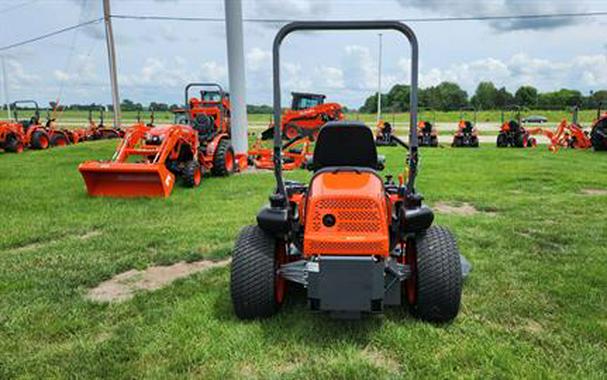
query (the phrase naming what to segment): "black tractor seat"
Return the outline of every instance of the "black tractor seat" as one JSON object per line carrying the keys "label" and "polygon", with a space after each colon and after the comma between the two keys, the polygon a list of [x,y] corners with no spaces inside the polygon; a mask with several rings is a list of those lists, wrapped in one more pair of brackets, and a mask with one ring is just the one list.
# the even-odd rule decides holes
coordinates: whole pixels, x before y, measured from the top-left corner
{"label": "black tractor seat", "polygon": [[349,121],[332,121],[326,123],[320,130],[315,146],[313,157],[312,167],[314,171],[329,167],[358,167],[367,168],[375,170],[378,169],[378,156],[372,131],[364,123]]}

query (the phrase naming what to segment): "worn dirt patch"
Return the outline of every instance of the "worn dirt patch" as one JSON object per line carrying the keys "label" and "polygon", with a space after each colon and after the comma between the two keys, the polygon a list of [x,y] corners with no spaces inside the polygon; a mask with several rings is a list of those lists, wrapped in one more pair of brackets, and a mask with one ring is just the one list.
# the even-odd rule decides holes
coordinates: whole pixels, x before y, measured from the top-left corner
{"label": "worn dirt patch", "polygon": [[89,231],[83,234],[78,236],[78,239],[83,240],[87,240],[101,235],[102,233],[101,231],[97,230],[91,230],[93,231]]}
{"label": "worn dirt patch", "polygon": [[459,204],[455,204],[444,202],[438,202],[433,207],[437,212],[445,214],[451,214],[456,215],[469,216],[477,214],[482,212],[476,208],[471,204],[466,202]]}
{"label": "worn dirt patch", "polygon": [[121,302],[132,298],[138,290],[153,291],[168,285],[174,281],[211,268],[225,266],[230,263],[230,259],[219,261],[204,260],[187,263],[182,261],[169,266],[153,266],[141,271],[137,270],[131,270],[117,275],[111,279],[103,282],[88,292],[86,298],[98,302]]}
{"label": "worn dirt patch", "polygon": [[581,189],[581,193],[585,195],[607,195],[607,189],[585,188],[587,189]]}
{"label": "worn dirt patch", "polygon": [[15,253],[22,253],[37,250],[50,244],[55,241],[50,240],[49,241],[41,242],[36,242],[30,243],[12,248],[10,250]]}
{"label": "worn dirt patch", "polygon": [[377,350],[372,347],[368,346],[361,351],[362,357],[370,363],[387,371],[391,373],[399,373],[401,368],[398,362],[393,358],[389,356],[385,353]]}

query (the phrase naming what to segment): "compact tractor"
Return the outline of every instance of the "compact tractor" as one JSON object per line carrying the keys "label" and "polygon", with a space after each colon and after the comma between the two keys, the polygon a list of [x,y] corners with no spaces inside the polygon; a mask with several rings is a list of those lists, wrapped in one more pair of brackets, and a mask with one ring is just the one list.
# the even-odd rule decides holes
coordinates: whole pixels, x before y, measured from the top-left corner
{"label": "compact tractor", "polygon": [[[312,157],[310,151],[311,139],[307,136],[299,136],[288,141],[282,145],[282,166],[283,170],[305,169],[307,164]],[[248,164],[258,169],[274,169],[274,153],[273,149],[264,147],[262,140],[258,139],[253,146],[248,152]]]}
{"label": "compact tractor", "polygon": [[[300,136],[306,136],[313,140],[317,138],[320,127],[329,121],[340,120],[344,118],[342,106],[338,103],[325,103],[326,96],[321,94],[292,92],[292,103],[291,108],[286,110],[282,115],[280,128],[283,138],[290,140]],[[262,133],[262,138],[267,139],[272,138],[274,131],[273,124],[267,130]]]}
{"label": "compact tractor", "polygon": [[[15,101],[12,105],[15,121],[0,121],[0,147],[7,152],[21,153],[27,147],[33,149],[47,149],[50,145],[50,139],[49,135],[45,129],[40,123],[40,114],[37,102],[30,100]],[[34,105],[34,114],[28,119],[19,121],[17,106],[26,105]]]}
{"label": "compact tractor", "polygon": [[121,138],[125,136],[125,131],[118,127],[114,128],[105,126],[104,121],[104,116],[105,110],[102,106],[99,110],[99,124],[93,118],[93,110],[89,110],[88,119],[88,127],[86,130],[86,135],[88,140],[113,139],[117,138]]}
{"label": "compact tractor", "polygon": [[601,113],[601,105],[600,103],[597,112],[597,118],[594,122],[591,130],[590,137],[592,145],[594,150],[599,151],[607,151],[607,112]]}
{"label": "compact tractor", "polygon": [[[226,95],[218,84],[193,83],[186,86],[185,92],[187,124],[176,124],[156,126],[139,122],[128,128],[111,161],[88,161],[80,165],[79,169],[85,181],[89,195],[97,196],[126,197],[156,196],[165,197],[170,195],[176,179],[180,177],[187,187],[199,186],[206,171],[221,176],[232,174],[235,169],[234,153],[230,142],[229,127],[229,112],[224,107]],[[214,88],[210,91],[201,91],[201,98],[189,97],[189,90],[195,87]],[[211,96],[207,92],[216,94]]]}
{"label": "compact tractor", "polygon": [[434,147],[438,147],[438,135],[437,130],[435,127],[435,114],[433,111],[433,117],[432,121],[420,117],[417,130],[419,146]]}
{"label": "compact tractor", "polygon": [[497,139],[496,144],[498,148],[507,147],[515,147],[519,148],[530,147],[535,147],[537,144],[537,140],[531,136],[531,134],[522,126],[521,117],[521,110],[520,106],[513,106],[507,107],[513,111],[515,116],[506,122],[504,112],[503,110],[501,115],[502,123]]}
{"label": "compact tractor", "polygon": [[[460,110],[460,119],[458,124],[458,128],[455,133],[453,137],[452,147],[472,147],[476,148],[479,147],[479,141],[478,132],[476,127],[477,121],[477,113],[475,108],[471,107],[467,107]],[[473,111],[473,121],[466,119],[465,115],[465,111]]]}
{"label": "compact tractor", "polygon": [[[232,257],[230,291],[235,314],[242,319],[266,318],[274,315],[289,295],[289,283],[301,284],[306,290],[309,308],[314,311],[325,312],[337,318],[357,318],[364,314],[382,312],[387,305],[410,309],[415,316],[425,321],[446,322],[455,318],[459,311],[462,286],[462,266],[455,238],[447,229],[432,224],[435,217],[415,188],[419,157],[417,135],[418,48],[416,36],[408,26],[395,21],[311,21],[290,23],[281,28],[274,40],[274,117],[276,121],[274,137],[274,173],[277,186],[269,198],[270,202],[258,212],[256,225],[244,227],[237,238]],[[281,117],[279,48],[285,37],[295,31],[336,30],[376,30],[391,29],[402,33],[408,38],[412,49],[409,149],[404,172],[395,182],[389,174],[383,180],[378,172],[379,160],[371,129],[359,122],[336,121],[328,122],[321,128],[315,145],[310,169],[314,172],[309,184],[284,180],[282,170]]]}

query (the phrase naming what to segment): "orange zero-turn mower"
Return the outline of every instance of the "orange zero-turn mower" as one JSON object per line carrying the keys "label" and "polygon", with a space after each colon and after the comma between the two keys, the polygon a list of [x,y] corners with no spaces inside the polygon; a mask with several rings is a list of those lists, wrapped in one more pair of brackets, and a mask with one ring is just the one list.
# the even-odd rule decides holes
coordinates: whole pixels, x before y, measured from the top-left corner
{"label": "orange zero-turn mower", "polygon": [[434,147],[438,147],[439,144],[438,139],[438,133],[435,124],[436,116],[435,118],[435,113],[433,110],[433,116],[432,121],[425,119],[420,118],[418,122],[418,128],[417,130],[419,146]]}
{"label": "orange zero-turn mower", "polygon": [[[250,319],[269,317],[275,314],[289,295],[287,282],[297,283],[306,288],[309,309],[328,313],[337,318],[357,318],[366,313],[380,313],[387,305],[410,309],[419,319],[436,322],[450,321],[459,313],[462,285],[462,266],[455,238],[446,228],[432,225],[434,212],[422,204],[423,198],[414,187],[418,161],[417,120],[418,47],[415,34],[407,25],[395,21],[311,21],[290,23],[281,28],[274,40],[273,54],[275,131],[274,136],[274,171],[277,189],[270,195],[270,203],[258,212],[256,225],[244,227],[237,238],[232,257],[230,289],[234,311],[239,318]],[[311,168],[314,172],[309,184],[284,180],[281,162],[282,150],[280,131],[281,103],[279,49],[285,37],[295,31],[338,30],[384,30],[394,30],[407,36],[412,48],[410,115],[410,140],[406,173],[395,183],[390,175],[382,179],[378,172],[378,157],[372,131],[362,123],[341,121],[329,122],[322,127],[316,141]]]}
{"label": "orange zero-turn mower", "polygon": [[[300,135],[284,143],[282,147],[282,166],[283,170],[305,169],[307,163],[312,157],[310,150],[310,146],[311,142],[309,137]],[[258,169],[266,169],[270,170],[274,169],[273,149],[269,148],[264,148],[259,138],[248,152],[248,164]]]}
{"label": "orange zero-turn mower", "polygon": [[[477,113],[475,107],[465,107],[460,110],[460,119],[458,124],[458,128],[454,134],[452,143],[452,147],[466,147],[479,148],[479,142],[478,131],[476,127],[477,121]],[[473,122],[465,118],[465,111],[473,111]]]}
{"label": "orange zero-turn mower", "polygon": [[505,122],[504,110],[502,110],[501,117],[502,123],[497,137],[496,144],[498,148],[509,147],[523,148],[528,147],[535,147],[537,144],[537,140],[522,126],[521,111],[521,107],[517,105],[511,105],[506,108],[510,110],[516,115],[509,120]]}
{"label": "orange zero-turn mower", "polygon": [[[49,136],[44,128],[40,123],[40,114],[37,102],[30,100],[20,100],[12,103],[12,107],[14,111],[14,121],[0,121],[0,147],[7,152],[19,153],[23,151],[26,147],[32,149],[47,149],[50,145],[50,140]],[[19,120],[17,106],[27,104],[34,106],[34,113],[31,118],[24,120]]]}
{"label": "orange zero-turn mower", "polygon": [[185,185],[191,187],[199,185],[202,179],[202,175],[198,149],[199,144],[197,133],[188,125],[171,125],[151,127],[142,123],[137,123],[127,129],[124,137],[121,141],[111,161],[87,161],[79,166],[79,170],[83,177],[89,194],[93,196],[102,196],[126,198],[131,197],[168,197],[171,193],[177,176],[181,177]]}
{"label": "orange zero-turn mower", "polygon": [[392,125],[388,122],[384,122],[383,120],[379,120],[376,126],[375,135],[375,146],[396,146],[397,142],[394,139],[394,134],[393,136],[394,131]]}
{"label": "orange zero-turn mower", "polygon": [[601,112],[601,105],[600,103],[597,112],[597,118],[593,123],[590,135],[591,142],[594,150],[597,151],[607,151],[607,112]]}

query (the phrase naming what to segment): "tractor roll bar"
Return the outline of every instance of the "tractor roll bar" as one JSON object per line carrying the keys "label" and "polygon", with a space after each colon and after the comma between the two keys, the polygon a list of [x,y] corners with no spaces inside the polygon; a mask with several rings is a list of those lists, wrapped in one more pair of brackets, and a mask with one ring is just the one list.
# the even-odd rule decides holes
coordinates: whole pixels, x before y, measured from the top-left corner
{"label": "tractor roll bar", "polygon": [[34,100],[17,100],[12,103],[12,107],[14,110],[14,116],[16,121],[18,117],[17,114],[17,105],[20,104],[30,104],[34,105],[35,111],[35,115],[38,119],[40,116],[39,107],[38,103]]}
{"label": "tractor roll bar", "polygon": [[189,99],[188,95],[190,88],[195,87],[214,87],[219,91],[221,99],[219,103],[219,108],[224,112],[223,106],[224,92],[223,88],[219,84],[215,83],[191,83],[185,86],[185,104],[187,117],[189,122],[192,122],[189,111],[190,111]]}
{"label": "tractor roll bar", "polygon": [[280,62],[280,47],[286,36],[296,31],[347,30],[394,30],[403,34],[409,42],[411,47],[411,76],[410,109],[409,154],[409,173],[407,185],[407,192],[414,193],[414,183],[416,174],[418,157],[417,123],[418,99],[418,44],[416,36],[412,29],[405,24],[398,21],[296,21],[283,26],[276,35],[273,44],[273,95],[274,129],[274,172],[277,185],[277,190],[285,207],[289,207],[286,203],[287,196],[284,181],[282,176],[281,111]]}

